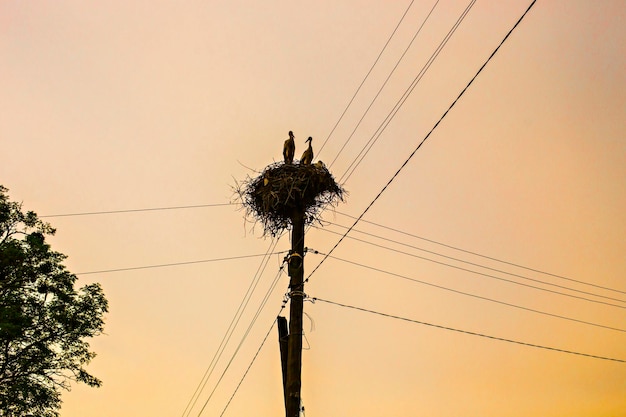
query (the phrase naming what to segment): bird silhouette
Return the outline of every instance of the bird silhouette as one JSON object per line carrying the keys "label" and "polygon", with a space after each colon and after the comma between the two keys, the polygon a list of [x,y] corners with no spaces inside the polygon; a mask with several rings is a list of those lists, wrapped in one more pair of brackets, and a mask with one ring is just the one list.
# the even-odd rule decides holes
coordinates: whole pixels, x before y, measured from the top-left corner
{"label": "bird silhouette", "polygon": [[312,137],[310,137],[304,142],[308,142],[309,144],[308,148],[306,149],[302,155],[300,162],[300,164],[305,165],[310,165],[313,159],[314,154],[313,151],[311,143],[312,143]]}
{"label": "bird silhouette", "polygon": [[284,159],[285,164],[292,164],[293,162],[295,151],[295,147],[294,136],[292,131],[289,131],[289,139],[287,139],[284,143],[283,153]]}

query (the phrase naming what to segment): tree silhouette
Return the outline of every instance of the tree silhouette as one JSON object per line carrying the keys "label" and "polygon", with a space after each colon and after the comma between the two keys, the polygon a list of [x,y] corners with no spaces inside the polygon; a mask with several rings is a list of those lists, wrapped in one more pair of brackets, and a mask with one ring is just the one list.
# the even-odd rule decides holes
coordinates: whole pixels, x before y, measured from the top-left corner
{"label": "tree silhouette", "polygon": [[9,201],[6,188],[0,185],[0,416],[16,416],[33,415],[45,417],[56,417],[61,403],[61,391],[69,389],[71,381],[80,382],[96,387],[101,385],[101,381],[87,372],[84,368],[95,355],[85,340],[102,333],[104,324],[103,316],[108,310],[107,301],[99,284],[86,285],[78,290],[74,287],[77,277],[66,270],[62,263],[66,256],[52,250],[46,242],[46,236],[55,234],[55,230],[48,224],[41,221],[33,211],[24,213],[19,203]]}

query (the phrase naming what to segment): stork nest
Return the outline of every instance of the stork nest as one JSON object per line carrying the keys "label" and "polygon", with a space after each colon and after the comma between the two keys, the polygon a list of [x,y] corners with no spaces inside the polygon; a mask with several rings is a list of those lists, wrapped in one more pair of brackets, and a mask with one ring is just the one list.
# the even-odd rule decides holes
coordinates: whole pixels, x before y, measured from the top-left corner
{"label": "stork nest", "polygon": [[337,184],[327,168],[321,163],[309,165],[291,164],[277,162],[270,165],[256,178],[249,177],[241,183],[237,184],[236,192],[246,211],[246,216],[251,219],[262,224],[265,234],[276,236],[289,227],[292,218],[296,213],[303,212],[306,226],[318,220],[318,216],[322,209],[329,205],[336,206],[340,200],[343,201],[345,192],[341,186]]}

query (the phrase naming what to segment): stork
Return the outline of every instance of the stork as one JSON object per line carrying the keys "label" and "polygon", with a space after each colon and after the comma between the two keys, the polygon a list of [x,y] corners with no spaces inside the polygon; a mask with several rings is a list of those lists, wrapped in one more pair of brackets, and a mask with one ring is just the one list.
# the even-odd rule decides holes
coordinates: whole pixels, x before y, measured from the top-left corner
{"label": "stork", "polygon": [[293,162],[295,151],[295,147],[294,136],[292,131],[289,131],[289,139],[287,139],[284,143],[283,153],[285,164],[292,164]]}
{"label": "stork", "polygon": [[311,146],[312,141],[312,137],[310,137],[304,142],[308,142],[309,144],[308,148],[306,149],[302,155],[300,162],[300,164],[305,165],[310,165],[312,162],[314,154],[313,153],[312,144]]}

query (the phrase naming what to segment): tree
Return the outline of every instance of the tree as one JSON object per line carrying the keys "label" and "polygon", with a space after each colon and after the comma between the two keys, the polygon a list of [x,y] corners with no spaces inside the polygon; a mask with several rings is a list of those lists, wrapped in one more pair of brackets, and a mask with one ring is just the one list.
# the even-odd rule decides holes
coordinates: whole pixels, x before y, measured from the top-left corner
{"label": "tree", "polygon": [[108,303],[99,284],[91,284],[75,289],[77,277],[68,271],[62,263],[66,256],[52,250],[46,242],[46,236],[54,235],[55,231],[49,224],[41,221],[32,210],[24,213],[20,203],[9,201],[6,188],[0,185],[0,416],[13,417],[30,415],[46,417],[56,417],[61,404],[61,390],[69,390],[71,382],[81,382],[94,387],[101,386],[101,381],[87,372],[84,368],[95,355],[85,340],[103,333],[104,315],[108,310]]}

